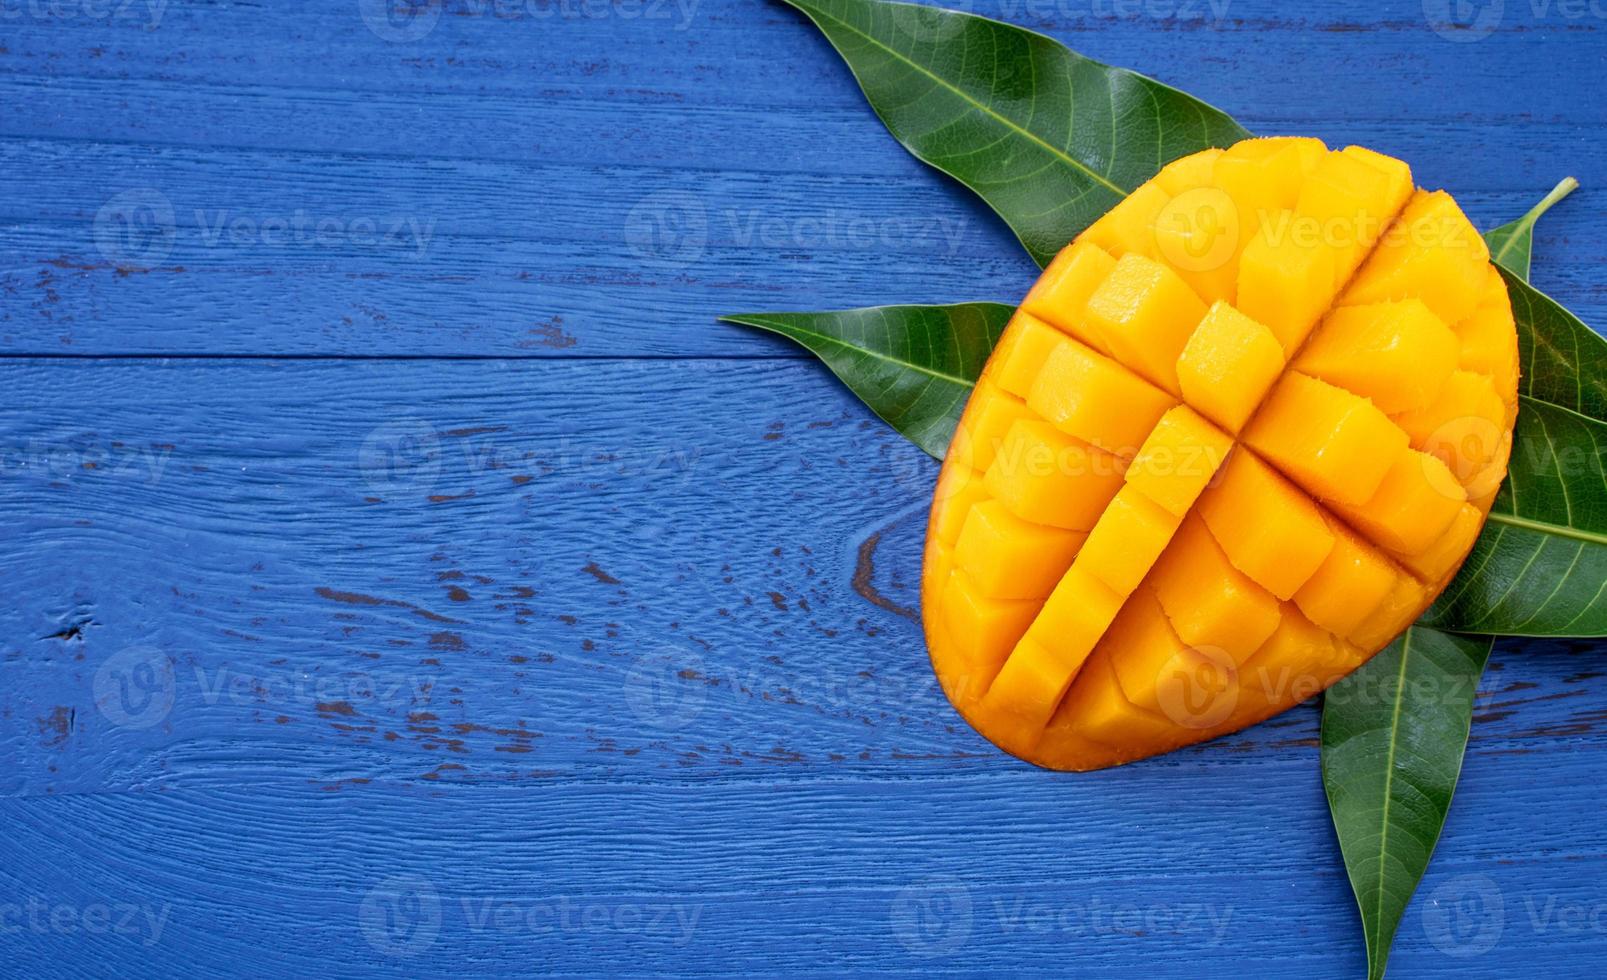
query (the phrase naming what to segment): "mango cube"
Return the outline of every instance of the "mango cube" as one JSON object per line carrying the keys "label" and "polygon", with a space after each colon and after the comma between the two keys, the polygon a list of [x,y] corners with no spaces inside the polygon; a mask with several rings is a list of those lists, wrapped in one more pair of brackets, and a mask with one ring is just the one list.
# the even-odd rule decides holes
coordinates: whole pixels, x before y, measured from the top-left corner
{"label": "mango cube", "polygon": [[1023,399],[1053,350],[1066,335],[1031,314],[1018,312],[1007,327],[986,368],[989,380],[1005,392]]}
{"label": "mango cube", "polygon": [[1366,398],[1388,414],[1420,408],[1432,402],[1456,365],[1460,346],[1456,335],[1417,299],[1410,300],[1344,307],[1332,311],[1313,334],[1294,365],[1298,370]]}
{"label": "mango cube", "polygon": [[1337,524],[1330,526],[1336,540],[1329,554],[1317,571],[1294,596],[1294,602],[1311,622],[1341,637],[1348,637],[1368,619],[1394,588],[1399,575],[1390,563],[1353,533]]}
{"label": "mango cube", "polygon": [[1022,640],[1011,652],[982,699],[982,706],[995,720],[988,736],[1016,753],[1027,751],[1036,745],[1076,674],[1076,669],[1066,665],[1056,653],[1030,640]]}
{"label": "mango cube", "polygon": [[1097,581],[1074,568],[1067,573],[1005,663],[983,701],[987,708],[1014,716],[1019,727],[1017,737],[1033,738],[1032,731],[1046,725],[1066,690],[1099,639],[1108,628],[1121,606],[1121,599]]}
{"label": "mango cube", "polygon": [[1145,440],[1123,476],[1127,484],[1172,514],[1180,517],[1187,512],[1201,492],[1214,476],[1233,445],[1228,437],[1186,406],[1176,406],[1163,416]]}
{"label": "mango cube", "polygon": [[1132,704],[1124,695],[1112,663],[1113,658],[1103,650],[1088,659],[1078,677],[1078,682],[1067,695],[1054,720],[1057,728],[1063,723],[1067,729],[1089,739],[1104,743],[1132,757],[1132,743],[1178,741],[1176,726],[1170,719]]}
{"label": "mango cube", "polygon": [[1072,673],[1082,663],[1119,611],[1124,599],[1081,567],[1075,565],[1067,571],[1044,604],[1037,618],[1026,633],[1026,639],[1056,653]]}
{"label": "mango cube", "polygon": [[[1028,393],[1027,406],[1066,433],[1113,454],[1129,459],[1163,414],[1175,404],[1172,399],[1119,364],[1069,339],[1055,349]],[[1111,411],[1118,404],[1123,411]]]}
{"label": "mango cube", "polygon": [[1314,235],[1305,235],[1293,212],[1276,212],[1264,222],[1244,250],[1239,262],[1236,305],[1245,315],[1269,328],[1286,354],[1296,351],[1331,302],[1339,286],[1339,255]]}
{"label": "mango cube", "polygon": [[1350,634],[1351,641],[1357,645],[1369,649],[1376,649],[1385,646],[1412,624],[1424,604],[1424,586],[1407,575],[1396,578],[1395,586],[1363,624]]}
{"label": "mango cube", "polygon": [[1135,706],[1152,711],[1161,711],[1157,692],[1162,677],[1169,669],[1186,664],[1198,656],[1176,633],[1152,591],[1144,589],[1134,594],[1115,619],[1099,646],[1112,665],[1124,697]]}
{"label": "mango cube", "polygon": [[1255,226],[1246,224],[1235,201],[1220,188],[1203,186],[1178,193],[1156,215],[1153,232],[1159,257],[1205,302],[1232,301],[1237,293],[1238,260]]}
{"label": "mango cube", "polygon": [[1316,572],[1333,546],[1334,539],[1320,510],[1307,496],[1253,454],[1242,449],[1231,454],[1219,480],[1202,495],[1199,502],[1199,515],[1234,567],[1281,600],[1288,600]]}
{"label": "mango cube", "polygon": [[1056,327],[1061,331],[1106,354],[1098,338],[1086,327],[1085,316],[1088,299],[1098,285],[1109,275],[1116,265],[1116,259],[1090,241],[1077,241],[1061,250],[1023,301],[1021,309]]}
{"label": "mango cube", "polygon": [[1129,485],[1117,492],[1092,530],[1079,553],[1074,566],[1085,570],[1121,597],[1131,594],[1167,546],[1179,523],[1179,518],[1159,506]]}
{"label": "mango cube", "polygon": [[1488,377],[1458,370],[1447,379],[1434,403],[1424,408],[1394,416],[1394,420],[1409,436],[1412,447],[1432,454],[1446,464],[1471,497],[1482,495],[1498,486],[1505,469],[1505,451],[1510,441],[1510,426],[1505,405]]}
{"label": "mango cube", "polygon": [[1063,529],[1085,531],[1092,528],[1123,483],[1123,466],[1120,459],[1072,438],[1045,421],[1021,420],[1013,424],[986,474],[984,484],[988,495],[1004,504],[1009,511],[1022,520]]}
{"label": "mango cube", "polygon": [[1001,501],[989,500],[972,507],[955,546],[955,565],[964,570],[984,596],[1002,599],[1041,599],[1049,594],[1080,548],[1087,534],[1033,524],[1014,517]]}
{"label": "mango cube", "polygon": [[968,467],[956,465],[944,468],[938,480],[930,523],[932,537],[951,547],[958,539],[962,527],[972,507],[988,498],[982,475]]}
{"label": "mango cube", "polygon": [[1414,195],[1398,221],[1363,265],[1341,299],[1342,306],[1411,298],[1421,299],[1444,323],[1456,323],[1471,313],[1483,288],[1490,258],[1486,243],[1450,196],[1444,192],[1419,192]]}
{"label": "mango cube", "polygon": [[1225,152],[1219,148],[1209,148],[1175,160],[1163,167],[1153,180],[1167,193],[1173,197],[1186,191],[1206,186],[1211,183],[1216,164]]}
{"label": "mango cube", "polygon": [[1020,399],[1001,390],[984,379],[976,388],[951,441],[947,456],[957,465],[984,472],[992,462],[1012,425],[1020,420],[1037,418]]}
{"label": "mango cube", "polygon": [[1519,359],[1513,313],[1505,282],[1492,264],[1488,269],[1484,290],[1474,311],[1466,318],[1452,326],[1459,342],[1458,366],[1463,370],[1490,377],[1496,391],[1506,404],[1515,401],[1519,376]]}
{"label": "mango cube", "polygon": [[1278,599],[1235,569],[1197,516],[1186,518],[1149,578],[1160,602],[1178,635],[1191,647],[1220,650],[1237,664],[1245,662],[1276,628],[1280,614]]}
{"label": "mango cube", "polygon": [[1191,332],[1205,314],[1206,306],[1176,272],[1161,263],[1136,253],[1119,259],[1110,275],[1097,287],[1087,302],[1087,317],[1090,329],[1104,341],[1104,347],[1120,362],[1131,366],[1152,383],[1176,395],[1177,389],[1176,362]]}
{"label": "mango cube", "polygon": [[1245,442],[1310,493],[1324,499],[1357,504],[1370,500],[1395,460],[1407,448],[1408,436],[1368,400],[1292,370],[1279,381],[1263,408],[1244,432]]}
{"label": "mango cube", "polygon": [[1227,150],[1217,160],[1213,174],[1214,183],[1228,193],[1241,207],[1241,219],[1254,220],[1252,228],[1259,226],[1260,217],[1281,210],[1292,210],[1298,201],[1300,190],[1308,175],[1328,152],[1321,140],[1298,137],[1271,137],[1242,141]]}
{"label": "mango cube", "polygon": [[1113,257],[1119,258],[1131,253],[1156,257],[1156,246],[1152,231],[1155,219],[1170,197],[1156,182],[1147,182],[1126,197],[1079,236],[1079,240],[1096,245]]}
{"label": "mango cube", "polygon": [[940,593],[942,619],[951,641],[964,657],[965,687],[983,689],[992,680],[1039,610],[1036,602],[990,598],[982,593],[962,570],[953,570]]}
{"label": "mango cube", "polygon": [[1247,703],[1242,707],[1253,713],[1256,701],[1264,702],[1282,699],[1287,703],[1309,699],[1355,666],[1352,650],[1331,633],[1308,620],[1293,603],[1284,603],[1278,627],[1262,646],[1240,670],[1240,690]]}
{"label": "mango cube", "polygon": [[1372,498],[1361,505],[1334,504],[1338,514],[1380,546],[1399,555],[1416,554],[1426,550],[1448,529],[1459,513],[1467,497],[1464,490],[1439,458],[1411,449],[1399,455]]}
{"label": "mango cube", "polygon": [[1186,403],[1229,432],[1237,434],[1263,399],[1284,367],[1283,349],[1270,330],[1225,303],[1216,302],[1194,329],[1176,365],[1180,392]]}
{"label": "mango cube", "polygon": [[1336,254],[1337,281],[1341,283],[1351,275],[1407,201],[1412,189],[1410,170],[1403,162],[1358,148],[1329,153],[1308,176],[1294,210],[1298,221],[1308,225],[1296,232],[1312,231],[1323,247]]}
{"label": "mango cube", "polygon": [[1466,556],[1483,527],[1485,512],[1472,504],[1463,504],[1451,524],[1428,549],[1402,558],[1403,563],[1422,580],[1429,583],[1439,583],[1445,581]]}

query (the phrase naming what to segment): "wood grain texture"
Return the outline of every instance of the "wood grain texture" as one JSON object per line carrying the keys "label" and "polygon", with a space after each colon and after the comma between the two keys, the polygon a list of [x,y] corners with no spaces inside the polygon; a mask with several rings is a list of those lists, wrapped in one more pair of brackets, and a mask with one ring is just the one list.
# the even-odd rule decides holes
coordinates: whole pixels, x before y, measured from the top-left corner
{"label": "wood grain texture", "polygon": [[[1016,298],[1034,274],[1007,229],[887,138],[826,44],[781,6],[723,0],[651,7],[449,2],[426,37],[385,43],[350,4],[173,3],[158,22],[11,4],[0,35],[0,458],[0,750],[0,976],[676,974],[1100,975],[1350,977],[1363,970],[1359,928],[1322,799],[1311,705],[1220,742],[1087,777],[1040,773],[995,752],[951,713],[932,681],[914,619],[924,504],[937,468],[783,343],[713,321],[723,311]],[[1607,223],[1591,192],[1607,182],[1599,135],[1607,24],[1510,3],[1501,28],[1475,45],[1442,40],[1417,4],[1344,0],[1312,13],[1235,0],[1225,15],[1125,15],[1104,4],[973,3],[1185,88],[1260,129],[1379,144],[1461,198],[1481,227],[1511,220],[1566,171],[1586,188],[1541,225],[1535,280],[1590,322],[1607,323]],[[1467,767],[1434,864],[1401,930],[1392,976],[1596,976],[1607,951],[1607,867],[1597,831],[1607,734],[1600,643],[1500,643],[1477,705]],[[173,208],[173,223],[105,237],[153,189]]]}

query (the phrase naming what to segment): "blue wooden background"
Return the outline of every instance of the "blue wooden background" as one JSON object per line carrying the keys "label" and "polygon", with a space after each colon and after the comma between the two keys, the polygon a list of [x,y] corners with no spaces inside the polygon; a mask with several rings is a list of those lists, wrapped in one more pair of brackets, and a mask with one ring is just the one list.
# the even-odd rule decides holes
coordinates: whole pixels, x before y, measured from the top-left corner
{"label": "blue wooden background", "polygon": [[[930,678],[915,615],[920,533],[935,465],[876,422],[816,364],[779,340],[715,322],[721,312],[1019,297],[1034,271],[1002,223],[889,139],[831,48],[787,7],[757,0],[452,0],[397,18],[382,1],[4,0],[0,4],[0,577],[0,976],[803,974],[1353,977],[1364,972],[1360,930],[1321,794],[1314,705],[1217,743],[1090,776],[1041,772],[997,753],[952,714]],[[1606,325],[1607,7],[1573,1],[1002,0],[965,5],[1051,33],[1091,56],[1154,74],[1233,112],[1251,129],[1366,143],[1411,160],[1421,183],[1453,190],[1482,228],[1509,221],[1569,172],[1586,187],[1545,221],[1534,280],[1594,324]],[[1462,786],[1432,870],[1402,926],[1392,976],[1599,977],[1607,963],[1607,659],[1601,643],[1501,643],[1484,683]]]}

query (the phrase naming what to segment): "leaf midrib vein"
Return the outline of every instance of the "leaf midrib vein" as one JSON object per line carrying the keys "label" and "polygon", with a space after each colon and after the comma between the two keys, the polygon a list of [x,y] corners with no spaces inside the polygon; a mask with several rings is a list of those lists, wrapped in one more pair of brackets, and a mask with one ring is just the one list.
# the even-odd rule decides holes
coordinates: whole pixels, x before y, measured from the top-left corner
{"label": "leaf midrib vein", "polygon": [[1489,521],[1558,537],[1567,538],[1601,546],[1607,547],[1607,533],[1594,532],[1581,529],[1538,521],[1511,514],[1492,512],[1488,517]]}
{"label": "leaf midrib vein", "polygon": [[923,75],[1006,127],[1038,145],[1114,193],[1125,197],[1132,192],[1121,187],[1068,154],[972,96],[915,61],[855,26],[822,10],[818,6],[810,5],[810,9],[818,16],[830,20]]}
{"label": "leaf midrib vein", "polygon": [[1386,875],[1384,870],[1389,830],[1390,803],[1400,719],[1404,700],[1405,682],[1411,649],[1411,630],[1402,637],[1402,654],[1396,689],[1396,696],[1392,716],[1386,761],[1384,786],[1381,810],[1381,826],[1378,865],[1378,884],[1376,892],[1375,911],[1376,915],[1375,926],[1381,930]]}
{"label": "leaf midrib vein", "polygon": [[816,340],[874,358],[881,361],[903,367],[968,388],[974,388],[974,381],[938,371],[863,347],[857,346],[840,338],[810,330],[790,324],[783,324],[777,321],[765,325],[782,332],[806,336]]}

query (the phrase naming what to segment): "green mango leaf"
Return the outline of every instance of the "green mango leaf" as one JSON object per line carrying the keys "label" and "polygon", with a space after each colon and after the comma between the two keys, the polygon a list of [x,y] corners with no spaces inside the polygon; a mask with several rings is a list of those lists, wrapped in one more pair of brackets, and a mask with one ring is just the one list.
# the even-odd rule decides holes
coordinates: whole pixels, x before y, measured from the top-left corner
{"label": "green mango leaf", "polygon": [[1607,424],[1556,405],[1525,397],[1521,398],[1508,477],[1492,507],[1488,522],[1459,574],[1420,622],[1466,632],[1504,635],[1589,637],[1607,635]]}
{"label": "green mango leaf", "polygon": [[[1152,80],[1086,60],[1037,34],[969,15],[877,0],[785,0],[812,18],[846,60],[879,117],[912,154],[970,186],[1001,214],[1040,265],[1170,159],[1250,135],[1222,113]],[[1511,288],[1525,375],[1512,474],[1465,569],[1428,618],[1438,625],[1557,634],[1607,630],[1600,583],[1606,582],[1607,507],[1600,423],[1607,406],[1607,344],[1569,312],[1526,284],[1535,222],[1573,187],[1566,180],[1524,217],[1489,234],[1492,251]],[[1328,693],[1322,731],[1324,782],[1367,937],[1370,977],[1382,977],[1395,931],[1440,835],[1460,771],[1476,688],[1493,641],[1418,624]],[[728,318],[784,333],[814,350],[881,416],[935,457],[946,446],[967,394],[1012,311],[999,304],[974,304],[987,325],[948,338],[954,356],[938,355],[950,308],[901,307],[867,330],[868,310],[836,314],[769,314]]]}
{"label": "green mango leaf", "polygon": [[942,458],[976,380],[1015,309],[998,303],[967,303],[947,306],[895,306],[822,313],[758,313],[730,315],[721,319],[775,332],[793,340],[815,353],[843,382],[883,420],[934,457]]}
{"label": "green mango leaf", "polygon": [[1150,78],[1083,58],[1051,38],[1009,24],[934,7],[877,0],[785,0],[814,22],[846,61],[878,116],[911,153],[975,191],[1009,224],[1038,264],[1044,265],[1077,234],[1174,159],[1208,147],[1230,145],[1250,134],[1220,110]]}
{"label": "green mango leaf", "polygon": [[1529,267],[1534,222],[1578,184],[1569,177],[1521,219],[1485,235],[1509,288],[1518,332],[1522,371],[1520,404],[1508,477],[1493,505],[1487,525],[1457,577],[1420,621],[1428,625],[1473,633],[1539,636],[1607,636],[1607,497],[1607,341],[1522,277]]}
{"label": "green mango leaf", "polygon": [[1321,730],[1322,775],[1333,821],[1365,930],[1370,980],[1382,978],[1395,931],[1437,843],[1457,784],[1470,727],[1474,697],[1493,642],[1490,637],[1467,637],[1415,625],[1361,668],[1330,689],[1325,698]]}
{"label": "green mango leaf", "polygon": [[[1521,219],[1485,235],[1511,292],[1527,379],[1515,429],[1510,473],[1494,505],[1485,529],[1459,575],[1419,623],[1325,695],[1321,738],[1324,782],[1332,816],[1364,926],[1370,980],[1382,979],[1396,930],[1439,839],[1465,754],[1473,701],[1493,640],[1431,629],[1435,623],[1487,633],[1533,632],[1560,635],[1603,630],[1607,609],[1600,594],[1607,569],[1607,483],[1602,476],[1602,423],[1531,395],[1536,389],[1575,405],[1587,404],[1585,376],[1601,367],[1600,338],[1552,300],[1527,285],[1534,222],[1572,189],[1570,178]],[[1537,386],[1533,369],[1536,349],[1555,349],[1547,359],[1548,376]]]}
{"label": "green mango leaf", "polygon": [[1607,420],[1607,341],[1560,304],[1508,270],[1504,269],[1517,326],[1521,366],[1520,393],[1536,400],[1552,403],[1598,420]]}
{"label": "green mango leaf", "polygon": [[1530,276],[1534,227],[1540,217],[1579,186],[1578,181],[1570,176],[1559,182],[1550,193],[1519,219],[1485,233],[1484,237],[1488,245],[1494,262],[1525,280]]}

